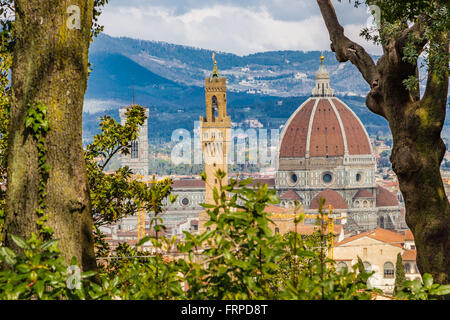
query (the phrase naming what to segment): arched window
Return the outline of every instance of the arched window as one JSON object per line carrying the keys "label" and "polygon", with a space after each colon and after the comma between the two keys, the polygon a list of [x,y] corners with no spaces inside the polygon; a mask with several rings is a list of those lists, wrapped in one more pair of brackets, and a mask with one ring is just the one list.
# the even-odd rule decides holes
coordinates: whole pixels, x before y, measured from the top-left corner
{"label": "arched window", "polygon": [[390,262],[386,262],[384,265],[384,278],[394,278],[395,271],[394,269],[394,265]]}
{"label": "arched window", "polygon": [[380,228],[384,228],[384,218],[385,217],[381,216],[379,222],[380,220],[380,225],[379,226]]}
{"label": "arched window", "polygon": [[404,267],[405,267],[405,273],[410,273],[411,269],[410,271],[411,267],[410,269],[410,264],[408,263],[406,263]]}
{"label": "arched window", "polygon": [[131,144],[131,157],[132,159],[136,159],[139,158],[139,146],[138,141],[132,141]]}
{"label": "arched window", "polygon": [[214,122],[215,120],[218,116],[218,101],[216,96],[213,96],[212,99],[212,118]]}
{"label": "arched window", "polygon": [[364,268],[366,273],[368,273],[372,272],[372,268],[370,263],[366,261],[364,263],[363,261]]}
{"label": "arched window", "polygon": [[279,229],[277,226],[275,229],[275,234],[279,234]]}
{"label": "arched window", "polygon": [[346,263],[342,261],[338,263],[337,266],[337,272],[340,273],[344,272],[344,270],[348,270],[348,267]]}

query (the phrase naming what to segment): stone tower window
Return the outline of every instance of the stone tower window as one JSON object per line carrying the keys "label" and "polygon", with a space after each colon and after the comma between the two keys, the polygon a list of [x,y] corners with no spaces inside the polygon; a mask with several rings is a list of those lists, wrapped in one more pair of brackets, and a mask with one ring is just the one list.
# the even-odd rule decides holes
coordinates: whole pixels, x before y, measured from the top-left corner
{"label": "stone tower window", "polygon": [[138,141],[132,141],[131,144],[131,157],[132,159],[136,159],[139,158],[139,145]]}
{"label": "stone tower window", "polygon": [[218,116],[218,101],[216,96],[213,96],[212,99],[212,115],[213,123],[215,120]]}

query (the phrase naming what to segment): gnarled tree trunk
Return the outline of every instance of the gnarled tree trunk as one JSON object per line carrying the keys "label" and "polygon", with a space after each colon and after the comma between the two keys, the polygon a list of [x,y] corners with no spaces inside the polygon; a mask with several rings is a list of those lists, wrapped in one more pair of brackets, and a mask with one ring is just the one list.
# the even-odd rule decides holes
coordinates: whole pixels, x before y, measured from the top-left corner
{"label": "gnarled tree trunk", "polygon": [[39,193],[38,188],[41,177],[38,166],[38,155],[36,141],[30,131],[26,129],[25,121],[29,108],[39,101],[48,107],[47,117],[50,123],[50,130],[46,135],[47,164],[51,167],[46,185],[47,196],[45,213],[48,217],[47,225],[54,229],[54,238],[59,239],[59,245],[63,255],[67,262],[74,256],[86,271],[96,269],[87,177],[82,141],[82,111],[88,76],[88,53],[93,15],[93,0],[54,0],[50,1],[30,0],[15,0],[15,41],[12,71],[12,86],[13,102],[11,110],[11,120],[8,155],[8,177],[6,229],[6,245],[17,250],[9,235],[18,235],[29,239],[32,232],[38,233],[36,224]]}
{"label": "gnarled tree trunk", "polygon": [[[431,273],[437,283],[450,284],[450,206],[445,193],[440,171],[440,165],[446,149],[440,135],[445,121],[448,86],[448,73],[444,78],[438,77],[433,65],[429,66],[426,90],[421,100],[419,91],[409,91],[402,82],[410,77],[418,74],[418,66],[403,61],[405,45],[409,38],[423,32],[423,24],[417,23],[410,27],[406,26],[398,36],[393,36],[383,47],[383,55],[376,64],[363,48],[345,36],[343,27],[339,23],[330,0],[317,0],[330,35],[332,51],[336,53],[337,61],[342,62],[351,61],[359,70],[371,88],[366,101],[367,107],[373,112],[387,119],[391,129],[394,144],[391,159],[394,171],[397,175],[406,206],[406,221],[414,236],[417,249],[417,265],[421,273]],[[443,51],[448,50],[448,38],[444,35],[437,44]],[[414,44],[420,52],[425,45],[421,39]]]}

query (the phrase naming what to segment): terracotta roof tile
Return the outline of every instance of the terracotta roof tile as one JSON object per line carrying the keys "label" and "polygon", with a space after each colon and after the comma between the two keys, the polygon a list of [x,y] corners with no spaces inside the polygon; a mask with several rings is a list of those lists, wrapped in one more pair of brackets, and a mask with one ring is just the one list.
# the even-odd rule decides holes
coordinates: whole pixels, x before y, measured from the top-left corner
{"label": "terracotta roof tile", "polygon": [[353,198],[353,199],[360,198],[372,198],[374,197],[371,192],[366,189],[360,189],[355,195]]}
{"label": "terracotta roof tile", "polygon": [[414,241],[414,237],[412,232],[409,228],[407,231],[406,229],[405,236],[405,241]]}
{"label": "terracotta roof tile", "polygon": [[377,185],[376,200],[376,206],[379,207],[385,207],[398,206],[399,204],[397,199],[395,195],[379,185]]}
{"label": "terracotta roof tile", "polygon": [[290,213],[291,211],[285,208],[277,206],[272,205],[268,205],[264,210],[266,213],[279,214],[281,213],[282,214]]}
{"label": "terracotta roof tile", "polygon": [[339,113],[343,123],[345,131],[347,141],[347,145],[348,149],[350,155],[371,154],[371,150],[370,143],[367,136],[364,128],[359,121],[355,116],[351,110],[347,107],[338,99],[333,99],[333,103],[334,103]]}
{"label": "terracotta roof tile", "polygon": [[417,254],[416,250],[407,250],[403,253],[402,258],[402,260],[405,261],[416,261],[416,258]]}
{"label": "terracotta roof tile", "polygon": [[252,186],[256,186],[258,183],[263,184],[267,184],[269,188],[275,186],[275,179],[273,178],[252,178],[253,182],[249,185]]}
{"label": "terracotta roof tile", "polygon": [[319,199],[322,198],[326,199],[325,205],[324,208],[328,208],[330,204],[331,204],[334,209],[348,209],[348,205],[347,204],[343,198],[339,193],[335,191],[330,189],[326,189],[315,196],[311,202],[310,207],[310,209],[318,209],[319,207]]}
{"label": "terracotta roof tile", "polygon": [[173,189],[188,188],[205,188],[205,183],[203,180],[199,179],[186,179],[184,180],[174,180],[172,185]]}
{"label": "terracotta roof tile", "polygon": [[304,157],[306,152],[307,137],[308,133],[309,120],[315,103],[315,99],[312,99],[295,112],[295,114],[289,125],[286,129],[283,139],[280,146],[280,157]]}
{"label": "terracotta roof tile", "polygon": [[331,105],[327,99],[320,99],[320,100],[316,109],[311,131],[310,146],[310,156],[314,157],[337,156],[343,156],[345,151],[344,145],[344,141],[339,121]]}
{"label": "terracotta roof tile", "polygon": [[384,229],[378,228],[373,230],[369,231],[347,238],[340,242],[335,245],[338,246],[360,239],[364,237],[367,237],[393,245],[401,248],[404,241],[404,237],[402,234]]}
{"label": "terracotta roof tile", "polygon": [[301,198],[296,192],[292,190],[289,190],[283,194],[280,198],[280,199],[291,200],[301,200]]}
{"label": "terracotta roof tile", "polygon": [[[315,231],[319,230],[320,227],[316,225],[312,225],[301,224],[297,225],[297,233],[303,235],[312,235]],[[333,233],[336,235],[340,234],[342,230],[343,226],[344,225],[334,225]],[[294,232],[295,232],[295,226],[294,226],[289,229],[289,231]],[[328,233],[327,227],[324,231],[324,233]]]}

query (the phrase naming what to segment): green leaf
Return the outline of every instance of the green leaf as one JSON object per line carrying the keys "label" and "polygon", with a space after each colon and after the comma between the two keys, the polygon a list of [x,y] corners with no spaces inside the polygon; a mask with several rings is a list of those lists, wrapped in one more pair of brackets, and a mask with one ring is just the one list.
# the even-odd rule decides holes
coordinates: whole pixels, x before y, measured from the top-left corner
{"label": "green leaf", "polygon": [[15,265],[16,261],[16,256],[14,252],[10,249],[5,247],[0,247],[0,256],[8,265],[13,266]]}
{"label": "green leaf", "polygon": [[437,288],[435,289],[430,293],[433,295],[446,295],[450,294],[450,285],[441,285]]}
{"label": "green leaf", "polygon": [[24,239],[18,236],[12,235],[11,234],[11,238],[15,243],[16,245],[23,249],[30,249],[30,248],[27,243]]}
{"label": "green leaf", "polygon": [[21,273],[27,273],[31,271],[31,269],[29,265],[22,263],[23,264],[18,264],[15,268]]}
{"label": "green leaf", "polygon": [[44,281],[37,281],[35,285],[34,284],[36,292],[38,295],[39,299],[41,299],[43,298],[44,288],[45,288]]}
{"label": "green leaf", "polygon": [[215,205],[205,203],[201,203],[200,205],[205,208],[210,209],[214,208],[217,206]]}
{"label": "green leaf", "polygon": [[89,278],[94,276],[98,273],[94,271],[88,271],[86,272],[81,273],[81,275],[80,275],[82,279]]}
{"label": "green leaf", "polygon": [[44,243],[40,246],[40,250],[43,251],[47,250],[49,248],[53,245],[59,241],[55,239],[51,240],[50,240]]}
{"label": "green leaf", "polygon": [[143,238],[136,244],[136,247],[138,247],[142,245],[151,240],[151,237],[149,236],[147,236]]}
{"label": "green leaf", "polygon": [[431,274],[425,273],[423,276],[423,281],[425,288],[430,289],[433,283],[433,278]]}

